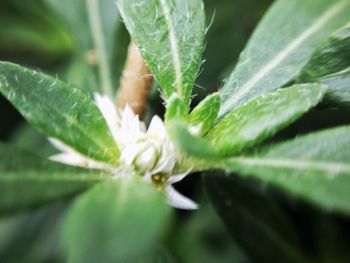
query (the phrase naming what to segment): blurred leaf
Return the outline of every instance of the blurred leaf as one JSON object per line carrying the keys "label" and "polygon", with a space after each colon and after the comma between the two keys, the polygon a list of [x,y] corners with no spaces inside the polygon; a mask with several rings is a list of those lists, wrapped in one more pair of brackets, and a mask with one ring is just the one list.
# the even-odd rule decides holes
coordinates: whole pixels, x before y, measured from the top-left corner
{"label": "blurred leaf", "polygon": [[207,200],[202,200],[200,209],[196,211],[191,212],[191,217],[174,230],[172,237],[173,246],[175,246],[176,252],[183,261],[183,262],[198,263],[242,263],[247,262],[245,257],[231,237],[223,223]]}
{"label": "blurred leaf", "polygon": [[300,241],[295,228],[285,212],[276,203],[269,195],[250,181],[233,175],[229,176],[215,172],[209,172],[205,178],[205,185],[211,201],[226,225],[229,231],[237,242],[244,250],[247,256],[257,262],[263,262],[270,263],[272,258],[278,258],[279,262],[289,262],[299,263],[308,262],[302,252],[300,246]]}
{"label": "blurred leaf", "polygon": [[136,177],[126,178],[100,184],[83,195],[77,200],[67,216],[64,228],[64,241],[65,247],[68,253],[68,261],[76,263],[85,262],[133,262],[140,259],[143,254],[154,245],[157,240],[161,235],[167,222],[169,214],[170,208],[161,193],[157,192],[154,186]]}
{"label": "blurred leaf", "polygon": [[[27,123],[22,123],[11,135],[9,142],[17,147],[27,151],[34,151],[35,155],[46,158],[55,154],[59,152],[49,141],[46,135],[39,132],[33,127]],[[40,145],[40,147],[37,146]]]}
{"label": "blurred leaf", "polygon": [[208,27],[206,34],[206,43],[203,57],[206,61],[201,68],[201,73],[198,77],[199,86],[195,88],[193,93],[197,95],[192,99],[197,103],[206,97],[207,94],[217,91],[217,88],[222,86],[222,79],[227,77],[232,70],[240,53],[253,30],[272,0],[220,0],[204,0],[204,4],[206,13]]}
{"label": "blurred leaf", "polygon": [[220,107],[220,97],[218,93],[214,93],[210,95],[209,95],[196,106],[191,112],[189,117],[189,121],[190,125],[198,129],[200,135],[205,135],[213,126],[216,120]]}
{"label": "blurred leaf", "polygon": [[346,0],[280,0],[275,2],[263,19],[251,38],[247,46],[241,55],[237,66],[223,87],[220,92],[223,102],[219,115],[221,116],[245,102],[268,92],[275,90],[295,77],[305,64],[311,54],[323,39],[335,30],[343,25],[349,20],[350,2]]}
{"label": "blurred leaf", "polygon": [[105,120],[101,113],[89,96],[79,90],[72,88],[60,81],[38,72],[27,69],[11,63],[4,62],[0,62],[0,91],[21,113],[31,124],[50,136],[57,138],[84,154],[98,160],[105,161],[109,161],[115,163],[119,154],[118,149],[110,133]]}
{"label": "blurred leaf", "polygon": [[144,58],[162,89],[166,101],[175,92],[183,99],[187,107],[189,106],[191,92],[199,69],[203,48],[203,44],[205,32],[205,20],[203,4],[201,0],[191,0],[193,1],[181,0],[176,1],[168,0],[159,0],[155,1],[145,0],[119,0],[118,4],[121,14],[130,34],[140,50]]}
{"label": "blurred leaf", "polygon": [[220,162],[213,163],[212,166],[245,175],[254,177],[274,185],[325,209],[350,214],[350,193],[349,189],[350,181],[350,126],[343,126],[299,137],[295,139],[266,148],[263,148],[261,152],[254,155],[227,159]]}
{"label": "blurred leaf", "polygon": [[0,144],[0,212],[8,212],[17,211],[66,198],[82,191],[97,182],[110,178],[110,174],[99,171],[68,166],[37,157],[25,151],[20,150],[8,145]]}
{"label": "blurred leaf", "polygon": [[295,82],[319,82],[325,84],[329,87],[329,91],[325,95],[326,103],[349,107],[350,105],[350,22],[346,26],[338,30],[327,38],[314,52],[308,62],[304,67],[299,75],[296,77]]}
{"label": "blurred leaf", "polygon": [[[45,0],[54,10],[62,20],[66,24],[78,46],[78,58],[75,64],[81,67],[81,71],[85,72],[84,76],[89,78],[90,81],[84,81],[84,78],[78,86],[90,92],[97,91],[114,97],[118,79],[121,73],[118,74],[118,78],[114,77],[115,73],[115,68],[112,61],[115,57],[115,49],[121,48],[126,49],[128,41],[124,41],[122,30],[123,25],[119,20],[119,14],[113,0],[74,0],[76,1],[63,0],[59,1],[55,0]],[[74,73],[69,73],[72,75],[71,80],[75,83]],[[122,61],[117,61],[121,64],[125,63]]]}
{"label": "blurred leaf", "polygon": [[0,3],[0,33],[0,56],[3,58],[19,61],[23,63],[31,63],[37,65],[47,65],[57,61],[62,55],[68,54],[71,50],[72,44],[65,30],[53,17],[51,12],[41,1],[35,0],[29,0],[25,1],[17,0],[2,0]]}
{"label": "blurred leaf", "polygon": [[262,95],[235,109],[222,118],[206,137],[218,153],[223,156],[228,156],[240,152],[241,150],[254,145],[273,135],[278,131],[286,127],[304,114],[321,101],[326,90],[325,86],[318,84],[301,84]]}

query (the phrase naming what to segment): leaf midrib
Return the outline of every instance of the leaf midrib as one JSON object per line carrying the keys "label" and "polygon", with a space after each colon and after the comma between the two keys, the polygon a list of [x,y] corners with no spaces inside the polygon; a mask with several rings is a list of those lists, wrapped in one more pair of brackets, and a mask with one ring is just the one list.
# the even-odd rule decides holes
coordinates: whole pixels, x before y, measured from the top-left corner
{"label": "leaf midrib", "polygon": [[171,52],[172,60],[175,71],[175,75],[176,89],[179,95],[182,97],[182,82],[183,84],[181,69],[181,65],[180,56],[176,39],[175,31],[169,8],[166,1],[164,0],[160,0],[160,5],[162,9],[168,29],[169,29],[169,40]]}
{"label": "leaf midrib", "polygon": [[235,103],[243,96],[249,92],[251,88],[270,72],[272,70],[278,66],[288,55],[296,49],[307,39],[324,26],[327,22],[341,11],[344,6],[349,4],[345,1],[340,1],[331,6],[328,10],[323,13],[319,19],[318,19],[312,24],[284,49],[277,54],[266,66],[262,68],[250,79],[242,86],[236,94],[229,99],[224,102],[221,107],[220,111],[219,116],[223,116],[231,107]]}
{"label": "leaf midrib", "polygon": [[340,172],[350,173],[350,165],[345,163],[337,162],[333,162],[325,161],[327,162],[316,160],[306,160],[283,158],[273,158],[257,157],[253,158],[241,157],[237,157],[239,158],[234,158],[226,160],[225,163],[230,162],[235,162],[246,165],[257,166],[266,166],[274,168],[288,168],[304,170],[308,169],[312,169],[321,171],[325,171],[333,173],[342,173]]}

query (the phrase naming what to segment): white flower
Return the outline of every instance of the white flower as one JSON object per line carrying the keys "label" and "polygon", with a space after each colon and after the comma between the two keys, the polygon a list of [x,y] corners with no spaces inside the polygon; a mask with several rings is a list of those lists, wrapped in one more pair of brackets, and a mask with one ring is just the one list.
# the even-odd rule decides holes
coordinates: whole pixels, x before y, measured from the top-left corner
{"label": "white flower", "polygon": [[106,120],[107,124],[114,139],[121,153],[118,167],[113,167],[109,164],[100,162],[83,155],[56,139],[50,138],[51,143],[62,152],[49,158],[53,160],[71,165],[114,171],[116,178],[133,174],[138,174],[142,175],[144,179],[155,184],[159,190],[164,192],[170,205],[176,208],[185,209],[197,209],[198,205],[188,198],[176,191],[172,184],[176,183],[183,179],[190,171],[176,173],[176,163],[180,161],[180,157],[171,141],[169,139],[163,121],[157,116],[153,117],[147,131],[145,124],[139,120],[130,107],[126,106],[123,111],[118,111],[111,100],[106,96],[95,94],[95,102]]}

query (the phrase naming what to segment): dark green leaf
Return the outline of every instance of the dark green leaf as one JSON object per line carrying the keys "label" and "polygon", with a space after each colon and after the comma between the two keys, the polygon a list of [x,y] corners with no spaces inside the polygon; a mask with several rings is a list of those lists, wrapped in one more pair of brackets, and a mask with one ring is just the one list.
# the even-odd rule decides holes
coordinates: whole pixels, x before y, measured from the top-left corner
{"label": "dark green leaf", "polygon": [[112,175],[99,171],[91,170],[59,164],[48,160],[37,157],[28,152],[16,149],[14,146],[0,144],[0,212],[13,212],[59,200],[66,198],[82,191],[99,181],[108,179]]}
{"label": "dark green leaf", "polygon": [[218,168],[220,167],[228,171],[238,172],[243,175],[249,175],[274,185],[326,209],[350,214],[350,193],[349,189],[350,181],[350,126],[339,127],[311,134],[266,148],[256,155],[227,159],[212,165]]}
{"label": "dark green leaf", "polygon": [[203,8],[203,4],[201,0],[179,0],[175,1],[171,0],[119,0],[118,4],[121,14],[128,29],[133,39],[139,48],[146,62],[155,76],[163,91],[164,97],[167,101],[175,91],[182,98],[187,106],[189,105],[191,92],[199,69],[203,47],[203,43],[205,32],[205,18]]}
{"label": "dark green leaf", "polygon": [[100,184],[83,195],[78,199],[67,216],[64,229],[64,241],[66,249],[68,253],[68,261],[76,263],[101,262],[133,262],[141,258],[139,257],[153,246],[155,241],[161,236],[168,219],[170,207],[166,204],[164,196],[156,190],[154,186],[138,178],[125,178]]}
{"label": "dark green leaf", "polygon": [[337,105],[349,107],[350,103],[350,24],[347,24],[346,26],[338,30],[326,39],[315,51],[308,62],[294,81],[298,83],[305,82],[319,82],[327,85],[329,89],[325,97],[325,102],[333,105]]}
{"label": "dark green leaf", "polygon": [[254,33],[247,46],[241,55],[237,66],[229,78],[220,92],[223,101],[219,116],[221,116],[245,102],[253,98],[268,92],[275,90],[288,82],[295,77],[305,64],[309,58],[311,54],[317,47],[322,40],[335,30],[342,26],[349,21],[350,6],[350,1],[344,0],[280,0],[275,2]]}
{"label": "dark green leaf", "polygon": [[118,149],[110,133],[105,120],[101,113],[89,96],[79,90],[73,88],[56,79],[50,77],[38,72],[24,68],[14,64],[5,62],[0,62],[0,91],[20,112],[31,124],[48,135],[57,138],[76,149],[78,151],[94,159],[116,163],[118,159],[119,153]]}
{"label": "dark green leaf", "polygon": [[232,175],[227,176],[214,171],[208,173],[205,179],[205,185],[211,201],[232,235],[237,242],[245,251],[247,256],[257,262],[263,262],[270,263],[272,258],[278,258],[279,262],[299,263],[308,262],[304,257],[300,247],[301,243],[296,230],[291,221],[286,213],[269,195],[267,191],[250,180]]}
{"label": "dark green leaf", "polygon": [[252,100],[227,114],[210,132],[206,138],[220,155],[228,156],[239,152],[244,149],[260,142],[273,135],[293,122],[320,102],[326,90],[325,86],[318,84],[304,84],[293,86],[289,88],[278,90],[272,93],[268,93]]}

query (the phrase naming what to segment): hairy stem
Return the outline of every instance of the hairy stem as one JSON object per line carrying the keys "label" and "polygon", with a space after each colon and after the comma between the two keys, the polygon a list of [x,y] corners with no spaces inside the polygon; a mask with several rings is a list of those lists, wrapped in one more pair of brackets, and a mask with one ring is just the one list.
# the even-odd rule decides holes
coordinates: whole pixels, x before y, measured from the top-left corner
{"label": "hairy stem", "polygon": [[143,114],[146,107],[148,96],[150,91],[153,78],[148,68],[145,64],[144,60],[137,47],[133,42],[131,42],[128,49],[128,54],[125,66],[120,84],[119,93],[117,99],[117,106],[123,108],[128,104],[132,108],[134,112],[140,116]]}

